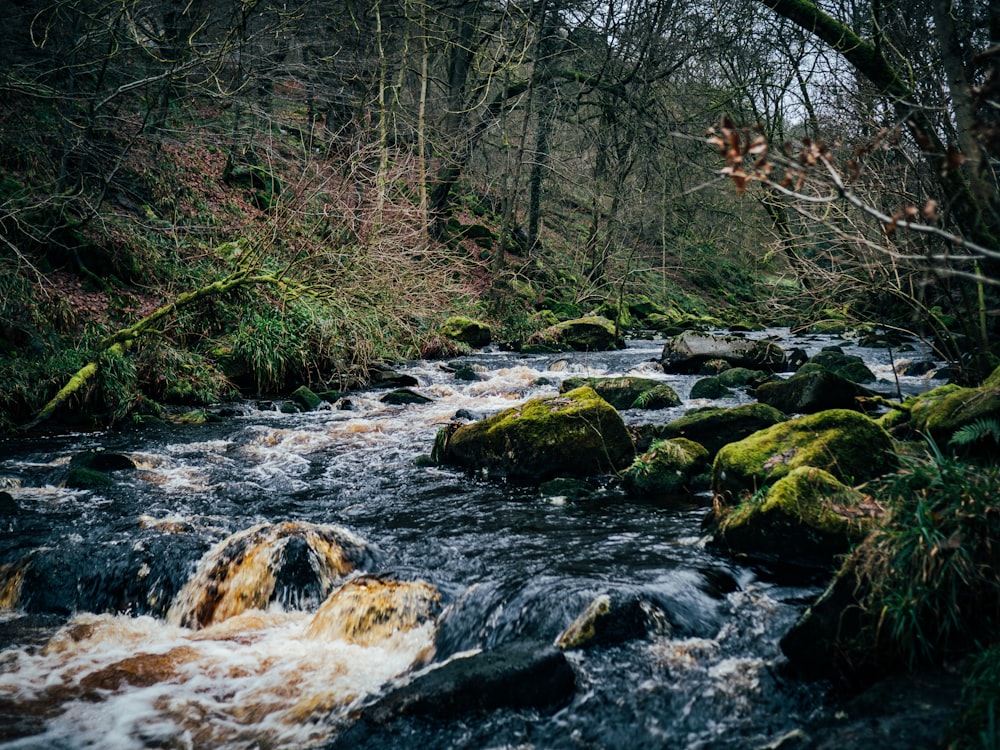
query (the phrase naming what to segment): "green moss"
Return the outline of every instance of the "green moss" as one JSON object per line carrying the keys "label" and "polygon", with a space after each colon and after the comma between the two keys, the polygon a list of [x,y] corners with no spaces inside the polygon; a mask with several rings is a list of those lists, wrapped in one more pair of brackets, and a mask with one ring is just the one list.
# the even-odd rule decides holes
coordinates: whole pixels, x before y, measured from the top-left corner
{"label": "green moss", "polygon": [[562,382],[560,390],[564,392],[583,386],[588,386],[594,389],[597,394],[617,409],[640,408],[652,409],[679,405],[681,401],[675,391],[668,385],[659,380],[629,376],[606,378],[570,378]]}
{"label": "green moss", "polygon": [[981,419],[1000,417],[1000,386],[983,386],[979,388],[964,388],[952,385],[948,385],[933,390],[917,398],[911,407],[911,416],[914,428],[929,435],[940,443],[946,442],[957,429]]}
{"label": "green moss", "polygon": [[490,343],[492,336],[490,327],[484,323],[462,316],[455,316],[446,320],[440,330],[440,334],[446,338],[464,343],[474,347],[482,347]]}
{"label": "green moss", "polygon": [[634,457],[634,446],[618,412],[590,387],[581,387],[555,397],[534,399],[477,422],[459,427],[448,440],[443,451],[444,462],[522,481],[536,482],[556,476],[589,476],[605,471],[616,471],[629,465]]}
{"label": "green moss", "polygon": [[810,466],[828,471],[842,482],[856,484],[887,472],[894,467],[893,442],[889,434],[866,416],[849,410],[835,409],[773,425],[738,442],[727,445],[720,450],[713,465],[713,488],[717,494],[727,497],[755,491],[778,480],[799,466]]}
{"label": "green moss", "polygon": [[692,478],[698,474],[707,463],[709,455],[707,449],[695,442],[684,438],[675,438],[654,442],[648,451],[636,459],[623,475],[626,485],[630,492],[643,495],[660,494],[678,494],[687,490]]}

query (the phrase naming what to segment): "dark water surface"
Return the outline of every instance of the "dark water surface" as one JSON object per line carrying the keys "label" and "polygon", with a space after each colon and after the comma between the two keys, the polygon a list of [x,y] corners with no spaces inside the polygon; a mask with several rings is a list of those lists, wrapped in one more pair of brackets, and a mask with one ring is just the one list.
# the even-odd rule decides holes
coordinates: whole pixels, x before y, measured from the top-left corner
{"label": "dark water surface", "polygon": [[[695,378],[663,374],[655,364],[663,342],[632,342],[624,352],[523,357],[494,351],[463,358],[482,372],[479,382],[458,381],[435,361],[403,365],[433,404],[387,407],[375,391],[350,395],[354,408],[285,415],[266,405],[246,402],[220,423],[72,435],[0,443],[0,487],[11,494],[19,510],[0,519],[0,748],[281,748],[330,745],[349,726],[351,710],[385,692],[386,684],[429,662],[517,641],[551,643],[597,597],[640,602],[649,624],[646,637],[569,653],[577,684],[571,703],[555,710],[505,709],[444,719],[402,719],[358,740],[362,746],[500,748],[759,748],[806,721],[825,701],[822,688],[783,677],[777,643],[818,589],[812,584],[779,584],[706,550],[702,521],[711,499],[705,496],[639,501],[609,490],[584,503],[488,482],[446,468],[413,466],[431,448],[435,432],[460,409],[486,415],[531,397],[553,394],[565,376],[633,373],[665,380],[686,400],[683,407],[659,412],[623,412],[627,422],[669,421],[697,404],[685,399]],[[317,625],[316,611],[340,579],[325,551],[335,541],[356,570],[432,584],[442,594],[437,618],[384,637],[348,640]],[[61,486],[70,458],[87,449],[125,453],[139,469],[113,472],[113,486],[87,492]],[[896,386],[885,351],[849,349],[864,356],[891,392]],[[205,600],[221,598],[225,578],[233,614],[203,624]],[[823,337],[789,340],[810,353],[833,341]],[[741,394],[712,403],[733,406],[749,399]],[[902,379],[909,391],[927,387],[920,380]]]}

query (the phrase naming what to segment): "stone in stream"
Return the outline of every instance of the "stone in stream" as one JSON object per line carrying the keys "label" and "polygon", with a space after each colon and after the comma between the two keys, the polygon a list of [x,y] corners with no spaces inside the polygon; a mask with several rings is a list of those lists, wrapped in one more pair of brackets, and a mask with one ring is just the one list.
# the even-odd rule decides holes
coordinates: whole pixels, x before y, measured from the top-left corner
{"label": "stone in stream", "polygon": [[581,387],[558,396],[534,399],[468,425],[449,425],[438,432],[433,455],[440,462],[528,484],[536,484],[555,477],[589,476],[621,470],[630,464],[635,454],[632,440],[618,412],[591,388]]}
{"label": "stone in stream", "polygon": [[719,509],[719,518],[712,545],[726,552],[759,561],[830,568],[838,555],[848,552],[852,544],[860,542],[874,526],[879,510],[863,493],[842,483],[826,471],[801,465],[774,483],[765,493],[748,498],[735,507]]}
{"label": "stone in stream", "polygon": [[771,485],[799,466],[809,466],[827,470],[841,482],[856,485],[892,470],[896,465],[893,440],[885,430],[862,413],[839,409],[825,411],[776,424],[720,449],[713,464],[712,485],[717,505],[728,506]]}
{"label": "stone in stream", "polygon": [[327,748],[352,748],[381,738],[392,726],[392,721],[409,716],[426,716],[444,719],[453,719],[471,713],[502,708],[522,708],[555,709],[568,703],[575,692],[576,676],[563,652],[553,646],[529,641],[516,641],[470,655],[454,657],[444,663],[419,673],[360,711],[357,721]]}
{"label": "stone in stream", "polygon": [[564,393],[579,387],[588,386],[616,409],[660,409],[679,405],[681,400],[673,389],[661,380],[631,376],[593,378],[574,377],[564,380],[560,386],[560,392]]}
{"label": "stone in stream", "polygon": [[446,320],[440,330],[440,334],[445,338],[462,343],[474,348],[481,348],[491,343],[492,337],[491,329],[487,324],[461,316],[455,316]]}
{"label": "stone in stream", "polygon": [[756,397],[762,403],[767,404],[787,414],[811,414],[832,409],[848,409],[863,411],[863,399],[874,397],[873,392],[854,382],[816,365],[814,369],[804,370],[814,366],[807,363],[801,371],[787,380],[773,381],[761,384],[756,390]]}
{"label": "stone in stream", "polygon": [[606,318],[598,316],[591,316],[561,322],[534,334],[527,340],[524,351],[607,351],[625,348],[624,338],[616,329],[614,323]]}
{"label": "stone in stream", "polygon": [[668,372],[683,373],[699,373],[703,362],[716,359],[725,361],[732,367],[744,367],[749,369],[776,372],[783,371],[786,366],[786,359],[783,350],[772,342],[764,340],[753,340],[737,336],[722,336],[688,331],[678,336],[673,337],[665,343],[661,358],[664,369]]}
{"label": "stone in stream", "polygon": [[674,438],[655,441],[645,453],[637,457],[622,475],[625,486],[630,495],[647,496],[669,496],[690,492],[698,476],[707,474],[709,466],[707,449],[695,442],[685,438]]}
{"label": "stone in stream", "polygon": [[694,410],[665,425],[650,425],[639,428],[640,437],[637,441],[638,450],[646,450],[653,440],[682,437],[687,438],[705,447],[711,461],[723,446],[743,439],[758,431],[786,420],[786,416],[775,408],[757,403],[728,408],[710,407]]}

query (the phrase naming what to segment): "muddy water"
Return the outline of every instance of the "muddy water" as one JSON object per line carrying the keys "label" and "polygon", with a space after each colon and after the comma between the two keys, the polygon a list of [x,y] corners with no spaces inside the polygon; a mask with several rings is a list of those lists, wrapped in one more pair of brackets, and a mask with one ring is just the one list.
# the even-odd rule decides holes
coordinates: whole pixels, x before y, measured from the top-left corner
{"label": "muddy water", "polygon": [[[565,376],[633,373],[665,380],[685,398],[684,407],[658,412],[623,412],[627,422],[669,421],[697,404],[686,399],[695,378],[663,374],[654,363],[663,342],[634,342],[623,352],[524,357],[493,351],[465,358],[481,374],[478,382],[459,381],[438,362],[414,362],[403,366],[432,404],[387,407],[376,392],[359,393],[323,411],[288,416],[263,403],[238,404],[217,424],[157,427],[6,443],[0,447],[0,483],[19,508],[0,519],[0,748],[284,748],[329,745],[350,726],[356,709],[384,694],[397,679],[463,654],[519,641],[551,643],[599,596],[639,602],[649,618],[646,636],[569,654],[577,685],[571,703],[555,710],[505,709],[441,719],[401,719],[364,739],[369,747],[627,747],[742,748],[760,746],[799,725],[825,701],[822,689],[783,677],[778,641],[816,590],[815,584],[775,582],[706,551],[701,523],[710,499],[704,496],[634,501],[609,488],[584,502],[488,482],[448,469],[413,465],[432,446],[435,430],[461,410],[485,415],[532,397],[554,393]],[[139,468],[112,473],[113,485],[91,492],[61,486],[71,457],[89,449],[124,453]],[[885,351],[851,350],[864,355],[891,391],[897,386]],[[815,351],[832,340],[815,337],[781,342]],[[901,387],[918,391],[928,384],[904,377]],[[713,403],[731,406],[749,400],[742,394]]]}

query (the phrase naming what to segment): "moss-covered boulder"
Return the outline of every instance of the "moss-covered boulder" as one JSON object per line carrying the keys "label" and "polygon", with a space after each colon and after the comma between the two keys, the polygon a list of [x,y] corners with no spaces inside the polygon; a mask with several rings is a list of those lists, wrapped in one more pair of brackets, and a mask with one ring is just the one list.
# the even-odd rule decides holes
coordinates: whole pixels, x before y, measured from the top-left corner
{"label": "moss-covered boulder", "polygon": [[492,339],[492,330],[487,324],[462,316],[455,316],[446,320],[440,329],[441,336],[451,340],[467,344],[472,347],[480,348],[491,343]]}
{"label": "moss-covered boulder", "polygon": [[534,399],[448,433],[449,427],[439,434],[435,454],[441,462],[524,483],[538,483],[557,476],[587,476],[620,470],[628,466],[634,458],[634,445],[618,412],[591,388],[581,387],[558,396]]}
{"label": "moss-covered boulder", "polygon": [[871,383],[876,381],[876,377],[860,357],[846,354],[837,347],[830,347],[822,350],[808,359],[807,363],[819,365],[827,370],[836,374],[843,378],[858,383]]}
{"label": "moss-covered boulder", "polygon": [[839,409],[826,411],[779,423],[722,448],[715,457],[712,474],[712,487],[720,503],[728,505],[771,485],[800,466],[815,467],[829,472],[840,481],[853,486],[890,471],[895,465],[894,443],[888,433],[871,419],[857,412]]}
{"label": "moss-covered boulder", "polygon": [[775,375],[759,370],[753,370],[743,367],[732,367],[719,373],[717,377],[722,384],[729,388],[755,388],[759,385],[772,379]]}
{"label": "moss-covered boulder", "polygon": [[588,386],[594,389],[597,394],[617,409],[637,408],[642,409],[654,409],[665,408],[679,405],[681,401],[678,395],[669,385],[659,380],[629,376],[597,378],[568,378],[560,385],[560,391],[564,393],[582,386]]}
{"label": "moss-covered boulder", "polygon": [[872,392],[860,385],[822,368],[818,365],[814,368],[806,364],[807,369],[786,380],[777,380],[761,384],[755,391],[758,400],[788,414],[811,414],[832,409],[843,409],[862,410],[862,403],[858,399],[874,396]]}
{"label": "moss-covered boulder", "polygon": [[1000,420],[1000,379],[997,375],[999,368],[978,388],[961,387],[952,384],[939,387],[906,402],[910,413],[910,422],[912,429],[931,436],[940,445],[944,445],[958,429],[982,420]]}
{"label": "moss-covered boulder", "polygon": [[625,348],[623,336],[616,329],[614,323],[606,318],[598,316],[592,316],[564,321],[534,334],[527,340],[526,345],[547,347],[553,350],[598,351],[605,351]]}
{"label": "moss-covered boulder", "polygon": [[297,405],[304,411],[312,411],[317,409],[322,405],[322,400],[319,395],[306,386],[300,386],[289,395],[289,399]]}
{"label": "moss-covered boulder", "polygon": [[720,336],[689,331],[670,339],[665,343],[661,358],[664,369],[668,372],[697,373],[704,362],[714,359],[724,360],[734,367],[764,370],[771,372],[780,371],[785,368],[785,356],[783,350],[773,342],[749,339],[737,336]]}
{"label": "moss-covered boulder", "polygon": [[721,382],[720,378],[716,376],[711,376],[702,378],[695,382],[689,394],[691,399],[712,399],[723,398],[733,395],[733,392]]}
{"label": "moss-covered boulder", "polygon": [[657,495],[675,495],[690,491],[696,476],[705,474],[708,468],[709,452],[701,445],[685,438],[675,438],[654,442],[648,451],[636,458],[628,469],[622,475],[625,486],[630,494],[646,496]]}
{"label": "moss-covered boulder", "polygon": [[709,453],[709,458],[713,458],[723,446],[743,439],[761,430],[786,420],[786,416],[772,407],[762,404],[748,404],[730,408],[722,408],[712,407],[695,411],[669,423],[657,431],[662,438],[686,437],[705,447]]}
{"label": "moss-covered boulder", "polygon": [[746,499],[735,507],[720,506],[717,517],[718,523],[714,544],[731,553],[744,554],[752,558],[828,566],[832,564],[835,556],[847,552],[852,544],[860,541],[872,527],[874,520],[873,507],[862,492],[844,484],[827,471],[808,466],[799,466],[777,481],[764,493]]}

